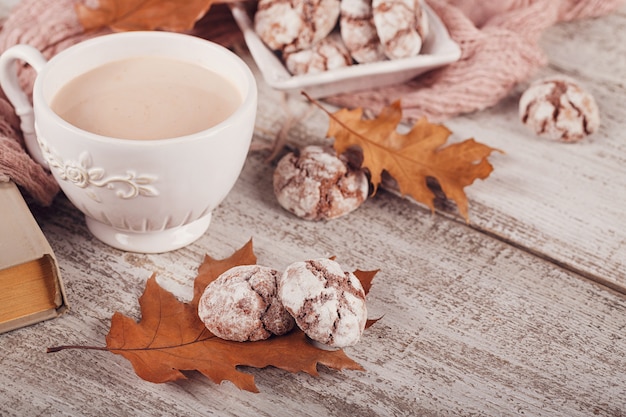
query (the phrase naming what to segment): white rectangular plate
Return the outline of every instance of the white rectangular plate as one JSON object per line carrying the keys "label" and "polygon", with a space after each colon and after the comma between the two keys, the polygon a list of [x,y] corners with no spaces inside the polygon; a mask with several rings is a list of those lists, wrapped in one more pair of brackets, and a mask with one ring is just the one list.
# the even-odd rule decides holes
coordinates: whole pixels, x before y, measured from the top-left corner
{"label": "white rectangular plate", "polygon": [[251,17],[243,6],[235,3],[231,7],[233,17],[243,33],[246,44],[266,83],[275,89],[298,94],[305,90],[312,98],[321,98],[346,93],[376,88],[405,82],[429,70],[457,61],[461,55],[460,47],[451,39],[447,30],[443,23],[430,7],[424,5],[429,21],[429,34],[419,55],[414,57],[363,64],[358,64],[314,74],[294,75],[290,74],[276,54],[266,46],[253,29]]}

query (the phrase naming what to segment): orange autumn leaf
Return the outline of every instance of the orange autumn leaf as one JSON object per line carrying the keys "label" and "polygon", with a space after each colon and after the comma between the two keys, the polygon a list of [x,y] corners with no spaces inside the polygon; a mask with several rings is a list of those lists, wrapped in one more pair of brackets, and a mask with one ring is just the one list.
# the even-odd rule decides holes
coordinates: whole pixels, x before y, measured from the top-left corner
{"label": "orange autumn leaf", "polygon": [[407,133],[399,133],[398,128],[402,120],[402,111],[399,101],[383,109],[376,118],[368,120],[363,119],[363,110],[359,108],[353,110],[341,109],[334,113],[323,110],[331,117],[327,134],[329,138],[334,137],[334,148],[339,155],[356,146],[362,150],[363,158],[362,167],[369,171],[375,192],[382,180],[383,172],[387,172],[396,182],[401,194],[409,196],[434,210],[435,195],[426,183],[429,177],[436,179],[446,197],[455,202],[461,215],[469,222],[468,203],[464,188],[470,185],[477,179],[486,179],[494,169],[487,158],[495,149],[470,139],[457,143],[445,146],[451,131],[442,125],[429,123],[425,118],[415,123]]}
{"label": "orange autumn leaf", "polygon": [[[317,375],[317,364],[322,364],[332,369],[340,370],[344,369],[363,370],[361,366],[348,357],[342,350],[328,351],[313,347],[301,330],[295,330],[286,335],[256,342],[235,342],[223,340],[211,334],[197,316],[197,305],[204,288],[223,272],[237,265],[256,264],[251,241],[230,257],[222,260],[217,260],[207,256],[201,266],[194,284],[194,295],[191,302],[183,303],[158,285],[154,276],[148,280],[145,291],[139,300],[142,318],[139,322],[116,312],[112,319],[110,331],[106,338],[107,350],[123,356],[131,362],[138,376],[148,381],[159,383],[187,378],[182,372],[196,370],[216,383],[229,380],[242,389],[258,393],[253,376],[238,370],[237,366],[247,366],[261,368],[272,366],[291,372],[305,372],[311,375]],[[357,271],[365,286],[369,289],[375,272]]]}
{"label": "orange autumn leaf", "polygon": [[174,0],[99,0],[98,8],[91,8],[81,3],[77,4],[75,8],[79,21],[85,30],[93,30],[108,27],[115,31],[150,30],[158,29],[179,32],[186,31],[192,29],[196,21],[203,17],[214,3],[223,3],[229,0],[188,0],[184,1]]}

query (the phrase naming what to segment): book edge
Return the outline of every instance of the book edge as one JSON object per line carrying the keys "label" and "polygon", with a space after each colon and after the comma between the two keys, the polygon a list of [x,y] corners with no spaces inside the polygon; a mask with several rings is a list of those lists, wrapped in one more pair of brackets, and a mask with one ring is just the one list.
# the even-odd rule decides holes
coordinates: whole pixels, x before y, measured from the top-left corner
{"label": "book edge", "polygon": [[12,181],[4,182],[0,181],[0,192],[8,196],[6,199],[0,199],[0,206],[4,205],[9,213],[18,212],[23,214],[11,217],[19,217],[27,227],[34,232],[34,237],[25,232],[21,238],[28,239],[28,254],[11,261],[6,259],[0,262],[0,269],[9,268],[24,263],[43,258],[48,258],[55,285],[55,300],[56,308],[41,311],[0,323],[0,334],[23,327],[28,326],[60,316],[69,309],[66,292],[57,259],[47,239],[36,221],[17,186]]}

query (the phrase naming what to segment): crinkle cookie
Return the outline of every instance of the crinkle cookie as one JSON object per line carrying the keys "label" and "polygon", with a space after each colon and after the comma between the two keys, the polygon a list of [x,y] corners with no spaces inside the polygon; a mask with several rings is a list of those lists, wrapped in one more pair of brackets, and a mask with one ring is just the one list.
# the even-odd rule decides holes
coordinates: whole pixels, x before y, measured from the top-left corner
{"label": "crinkle cookie", "polygon": [[424,40],[427,35],[428,29],[427,19],[419,0],[373,0],[372,3],[374,24],[385,54],[388,58],[393,59],[405,58],[418,55],[421,50]]}
{"label": "crinkle cookie", "polygon": [[519,115],[522,122],[536,134],[549,139],[567,142],[575,142],[594,132],[599,128],[600,122],[599,109],[593,96],[582,88],[577,82],[570,78],[562,77],[552,77],[536,81],[522,94],[519,104]]}
{"label": "crinkle cookie", "polygon": [[309,74],[318,73],[333,69],[350,66],[352,62],[350,54],[339,35],[334,32],[328,36],[307,49],[282,54],[288,71],[295,75]]}
{"label": "crinkle cookie", "polygon": [[364,330],[367,319],[367,310],[365,300],[365,292],[358,278],[352,273],[343,271],[338,263],[329,259],[314,259],[289,265],[279,279],[279,293],[285,307],[294,317],[299,328],[314,341],[333,347],[342,347],[355,345],[359,340]]}
{"label": "crinkle cookie", "polygon": [[259,0],[257,10],[254,17],[254,29],[259,36],[271,49],[281,51],[290,52],[308,48],[328,35],[336,25],[340,10],[340,0]]}
{"label": "crinkle cookie", "polygon": [[369,191],[369,182],[363,170],[355,170],[349,167],[348,163],[336,155],[334,150],[317,146],[307,146],[299,151],[286,154],[278,163],[273,176],[273,184],[274,192],[280,205],[288,211],[299,217],[309,220],[324,220],[336,218],[349,213],[359,207],[367,198]]}
{"label": "crinkle cookie", "polygon": [[218,278],[206,287],[199,301],[198,310],[199,317],[210,331],[218,337],[228,340],[237,341],[255,341],[267,339],[272,335],[282,335],[290,331],[294,326],[294,319],[284,307],[277,294],[278,272],[271,268],[255,265],[233,267],[222,274]]}
{"label": "crinkle cookie", "polygon": [[340,15],[340,33],[343,40],[352,57],[356,62],[361,63],[377,62],[386,59],[382,45],[380,42],[373,19],[372,6],[372,0],[341,0]]}

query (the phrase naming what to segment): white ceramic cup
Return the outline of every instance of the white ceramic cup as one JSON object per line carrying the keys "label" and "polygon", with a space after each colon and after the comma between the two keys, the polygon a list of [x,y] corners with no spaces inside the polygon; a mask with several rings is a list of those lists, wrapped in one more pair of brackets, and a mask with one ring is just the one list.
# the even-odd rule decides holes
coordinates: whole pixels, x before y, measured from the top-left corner
{"label": "white ceramic cup", "polygon": [[[257,89],[254,77],[247,65],[237,56],[226,48],[199,38],[177,33],[152,31],[119,33],[101,36],[77,44],[61,52],[48,61],[33,46],[17,45],[8,49],[0,58],[0,85],[20,116],[27,147],[34,159],[48,167],[70,201],[85,214],[88,228],[97,238],[110,245],[123,250],[146,253],[164,252],[180,248],[194,241],[206,232],[211,220],[211,214],[233,187],[245,162],[253,132],[257,106]],[[134,140],[109,138],[82,130],[66,122],[50,108],[50,102],[59,89],[77,76],[106,63],[136,56],[147,55],[171,58],[201,65],[231,81],[242,96],[241,104],[231,116],[214,127],[186,136],[154,140]],[[33,89],[33,106],[18,84],[15,62],[22,59],[38,72]]]}

